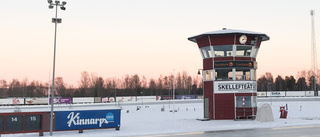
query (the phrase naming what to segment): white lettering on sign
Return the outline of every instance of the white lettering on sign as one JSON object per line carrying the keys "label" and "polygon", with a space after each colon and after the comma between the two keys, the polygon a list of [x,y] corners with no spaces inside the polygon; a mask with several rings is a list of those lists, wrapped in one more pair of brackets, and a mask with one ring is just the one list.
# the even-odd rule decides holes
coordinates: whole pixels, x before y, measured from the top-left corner
{"label": "white lettering on sign", "polygon": [[37,121],[36,116],[32,116],[31,118],[30,116],[30,121],[36,121],[36,119]]}
{"label": "white lettering on sign", "polygon": [[255,90],[256,88],[256,84],[254,83],[219,83],[218,86],[218,90],[222,91],[233,90]]}
{"label": "white lettering on sign", "polygon": [[18,118],[17,117],[13,117],[11,118],[12,122],[17,122],[18,120]]}
{"label": "white lettering on sign", "polygon": [[67,119],[69,119],[68,123],[67,121],[68,127],[71,127],[73,125],[94,125],[99,124],[99,127],[101,127],[103,123],[108,124],[108,122],[106,118],[95,118],[81,119],[79,115],[81,114],[79,113],[74,114],[74,112],[71,112],[67,117]]}

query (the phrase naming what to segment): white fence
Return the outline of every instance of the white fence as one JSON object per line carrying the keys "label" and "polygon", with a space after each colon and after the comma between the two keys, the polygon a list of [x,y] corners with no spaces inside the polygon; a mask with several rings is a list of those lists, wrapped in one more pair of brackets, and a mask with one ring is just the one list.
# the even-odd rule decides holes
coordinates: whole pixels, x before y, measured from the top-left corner
{"label": "white fence", "polygon": [[264,91],[262,92],[258,91],[257,94],[258,97],[272,97],[270,96],[275,97],[310,97],[315,96],[314,91]]}
{"label": "white fence", "polygon": [[[152,102],[157,101],[157,97],[155,96],[125,96],[121,97],[116,97],[116,100],[115,99],[114,97],[73,97],[72,99],[72,103],[75,104],[81,104],[100,103],[108,103],[116,101],[118,102],[118,101],[123,102]],[[0,99],[0,105],[47,105],[49,102],[48,98],[3,98],[5,99]]]}

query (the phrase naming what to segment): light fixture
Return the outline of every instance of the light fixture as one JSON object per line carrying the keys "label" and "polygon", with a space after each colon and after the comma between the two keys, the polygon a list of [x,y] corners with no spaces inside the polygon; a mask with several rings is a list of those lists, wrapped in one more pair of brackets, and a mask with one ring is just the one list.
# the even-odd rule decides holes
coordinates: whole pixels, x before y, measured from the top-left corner
{"label": "light fixture", "polygon": [[199,71],[204,69],[198,69],[198,73],[196,74],[200,75],[202,73]]}
{"label": "light fixture", "polygon": [[62,10],[66,10],[66,8],[62,6],[59,8]]}
{"label": "light fixture", "polygon": [[48,3],[51,4],[52,2],[52,0],[48,0]]}
{"label": "light fixture", "polygon": [[62,5],[66,5],[67,2],[63,1],[62,4]]}
{"label": "light fixture", "polygon": [[53,5],[49,5],[49,9],[53,9],[55,7]]}

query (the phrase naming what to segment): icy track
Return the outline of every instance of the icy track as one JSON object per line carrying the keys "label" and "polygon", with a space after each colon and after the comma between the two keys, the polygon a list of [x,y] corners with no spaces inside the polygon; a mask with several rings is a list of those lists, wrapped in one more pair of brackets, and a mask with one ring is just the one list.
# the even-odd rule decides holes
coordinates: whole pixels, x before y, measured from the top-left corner
{"label": "icy track", "polygon": [[[198,118],[203,118],[203,107],[202,100],[190,100],[186,101],[180,100],[176,100],[174,104],[170,101],[147,102],[131,103],[109,104],[91,104],[88,108],[88,105],[56,106],[55,110],[62,109],[71,109],[75,110],[82,109],[98,109],[120,107],[122,108],[121,115],[121,126],[119,131],[111,129],[84,130],[84,133],[78,133],[78,131],[64,131],[54,132],[52,136],[59,137],[88,137],[117,136],[149,136],[163,134],[173,134],[208,131],[231,130],[241,129],[264,128],[271,128],[291,126],[312,125],[319,125],[320,121],[320,104],[319,98],[313,98],[269,98],[258,99],[258,107],[265,103],[271,104],[275,121],[273,122],[261,122],[249,120],[241,120],[237,121],[233,120],[221,120],[201,121],[195,120]],[[4,137],[37,137],[39,133],[25,133],[21,134],[6,134],[0,136]],[[288,104],[288,119],[279,119],[280,112],[279,111],[279,107]],[[50,110],[47,106],[42,107],[36,106],[34,107],[19,107],[23,111],[37,111]],[[13,112],[12,108],[5,107],[0,109]],[[173,107],[178,111],[174,113],[169,111],[173,109]],[[49,136],[49,133],[45,131],[44,136]],[[141,106],[141,110],[137,110],[137,106]],[[161,111],[164,106],[165,110]]]}

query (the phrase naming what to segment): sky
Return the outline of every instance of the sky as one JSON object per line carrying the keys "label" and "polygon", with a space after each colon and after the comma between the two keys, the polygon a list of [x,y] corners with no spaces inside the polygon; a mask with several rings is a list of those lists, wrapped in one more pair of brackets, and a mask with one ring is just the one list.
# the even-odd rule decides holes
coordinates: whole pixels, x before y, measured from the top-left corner
{"label": "sky", "polygon": [[[308,0],[304,1],[298,0],[285,1],[271,0],[262,0],[258,1],[252,0],[227,0],[223,1],[217,0],[111,0],[67,0],[66,11],[58,10],[58,17],[62,19],[62,23],[57,26],[57,43],[55,77],[62,77],[67,84],[77,86],[83,71],[95,74],[104,78],[114,77],[121,78],[126,75],[135,75],[144,76],[148,79],[184,71],[196,78],[198,69],[202,69],[202,59],[197,44],[187,40],[188,37],[211,31],[219,30],[223,28],[253,31],[267,34],[271,39],[262,43],[257,58],[258,65],[257,78],[270,71],[275,79],[276,75],[286,76],[291,75],[296,76],[298,71],[311,69],[311,21],[310,10],[315,10],[315,25],[316,41],[320,42],[319,36],[320,20],[319,0]],[[21,80],[27,78],[29,82],[34,80],[45,82],[52,78],[53,62],[54,24],[50,22],[56,11],[48,8],[47,0],[7,0],[0,3],[0,79],[4,79],[8,82],[15,78]],[[320,56],[319,47],[316,53]]]}

